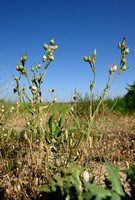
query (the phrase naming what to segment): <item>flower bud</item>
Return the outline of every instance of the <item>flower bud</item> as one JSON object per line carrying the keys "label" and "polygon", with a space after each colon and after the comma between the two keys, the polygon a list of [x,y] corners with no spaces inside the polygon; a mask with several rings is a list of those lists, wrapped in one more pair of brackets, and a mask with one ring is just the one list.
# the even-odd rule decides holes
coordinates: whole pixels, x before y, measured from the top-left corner
{"label": "flower bud", "polygon": [[124,56],[121,60],[121,62],[124,64],[122,65],[126,64],[126,60]]}
{"label": "flower bud", "polygon": [[16,87],[14,87],[13,91],[15,94],[18,90],[18,88]]}
{"label": "flower bud", "polygon": [[57,50],[58,49],[58,45],[55,46],[51,48],[54,50]]}
{"label": "flower bud", "polygon": [[93,56],[96,57],[96,49],[94,49]]}
{"label": "flower bud", "polygon": [[31,80],[33,84],[34,83],[36,82],[36,77],[34,75]]}
{"label": "flower bud", "polygon": [[34,72],[35,68],[34,70],[34,67],[31,67],[31,71]]}
{"label": "flower bud", "polygon": [[118,44],[118,48],[121,49],[121,45],[119,41]]}
{"label": "flower bud", "polygon": [[48,49],[48,45],[45,43],[43,47],[44,47],[45,51],[46,50]]}
{"label": "flower bud", "polygon": [[111,78],[112,77],[113,69],[112,65],[109,70],[109,75],[110,73],[109,78]]}
{"label": "flower bud", "polygon": [[40,69],[41,68],[41,64],[39,63],[37,67]]}
{"label": "flower bud", "polygon": [[95,58],[96,57],[92,56],[92,64],[95,64]]}
{"label": "flower bud", "polygon": [[37,79],[39,83],[40,83],[42,79],[42,75],[39,75]]}
{"label": "flower bud", "polygon": [[91,60],[90,56],[88,56],[88,57],[88,61],[90,64]]}
{"label": "flower bud", "polygon": [[50,41],[50,45],[54,45],[54,39],[53,39],[51,40]]}
{"label": "flower bud", "polygon": [[49,91],[51,94],[52,91],[49,87]]}
{"label": "flower bud", "polygon": [[84,56],[83,57],[84,61],[87,62],[88,62],[88,57]]}
{"label": "flower bud", "polygon": [[18,77],[14,76],[14,79],[18,82],[19,81]]}
{"label": "flower bud", "polygon": [[16,70],[19,71],[19,65],[16,65]]}
{"label": "flower bud", "polygon": [[16,69],[19,71],[25,70],[23,69],[25,68],[21,65],[16,65]]}
{"label": "flower bud", "polygon": [[52,94],[55,90],[55,89],[54,87],[52,90]]}
{"label": "flower bud", "polygon": [[126,64],[122,65],[121,69],[123,70],[121,71],[126,71],[124,70],[129,69],[124,65]]}
{"label": "flower bud", "polygon": [[54,61],[54,57],[53,56],[49,56],[49,60],[52,61]]}
{"label": "flower bud", "polygon": [[25,63],[27,59],[27,54],[24,54],[26,55],[22,57],[21,55],[20,63],[21,61],[23,65],[24,61]]}
{"label": "flower bud", "polygon": [[47,54],[48,55],[50,55],[51,51],[50,47],[49,49],[48,47]]}
{"label": "flower bud", "polygon": [[35,66],[36,71],[38,72],[39,68],[38,70],[38,66]]}
{"label": "flower bud", "polygon": [[126,46],[125,45],[125,39],[123,39],[121,46],[122,47]]}
{"label": "flower bud", "polygon": [[125,53],[126,55],[129,54],[129,48],[127,48],[126,50],[125,48]]}

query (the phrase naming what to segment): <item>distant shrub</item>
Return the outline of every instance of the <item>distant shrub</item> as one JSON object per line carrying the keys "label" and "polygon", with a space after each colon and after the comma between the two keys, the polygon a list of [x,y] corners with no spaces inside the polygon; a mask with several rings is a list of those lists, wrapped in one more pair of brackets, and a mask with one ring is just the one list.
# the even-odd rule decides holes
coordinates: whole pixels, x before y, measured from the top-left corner
{"label": "distant shrub", "polygon": [[126,109],[127,109],[131,112],[135,112],[135,82],[131,85],[128,84],[128,87],[130,88],[126,88],[128,91],[126,95],[125,95],[123,99],[124,99],[125,103],[125,105]]}

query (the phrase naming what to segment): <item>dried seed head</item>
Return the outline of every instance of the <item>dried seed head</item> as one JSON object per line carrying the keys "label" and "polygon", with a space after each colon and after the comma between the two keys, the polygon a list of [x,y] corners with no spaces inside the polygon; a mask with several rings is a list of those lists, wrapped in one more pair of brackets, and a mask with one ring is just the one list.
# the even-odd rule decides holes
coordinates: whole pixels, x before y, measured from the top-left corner
{"label": "dried seed head", "polygon": [[59,167],[61,166],[61,164],[59,160],[57,158],[56,161],[56,166]]}
{"label": "dried seed head", "polygon": [[54,61],[54,57],[53,56],[49,56],[49,60],[52,61]]}
{"label": "dried seed head", "polygon": [[51,48],[54,50],[54,51],[58,49],[58,45],[57,45]]}
{"label": "dried seed head", "polygon": [[114,72],[116,72],[117,68],[117,64],[115,64],[112,69],[113,69]]}
{"label": "dried seed head", "polygon": [[52,102],[53,103],[55,103],[57,101],[57,97],[55,97]]}
{"label": "dried seed head", "polygon": [[32,86],[31,90],[35,91],[36,90],[36,86]]}
{"label": "dried seed head", "polygon": [[45,53],[43,56],[43,62],[45,62],[46,58]]}

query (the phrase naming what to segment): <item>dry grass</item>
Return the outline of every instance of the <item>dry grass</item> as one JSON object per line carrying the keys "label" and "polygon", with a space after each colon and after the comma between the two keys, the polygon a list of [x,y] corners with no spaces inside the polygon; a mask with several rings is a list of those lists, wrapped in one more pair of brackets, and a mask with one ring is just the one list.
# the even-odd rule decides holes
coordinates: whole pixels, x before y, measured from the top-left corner
{"label": "dry grass", "polygon": [[[47,151],[43,143],[38,138],[32,146],[32,150],[30,147],[29,140],[25,138],[17,141],[15,143],[11,148],[13,150],[4,157],[1,157],[0,162],[1,169],[0,170],[0,191],[4,191],[2,192],[5,193],[5,199],[12,199],[16,200],[25,199],[27,200],[32,199],[39,199],[39,194],[33,188],[44,185],[47,181],[46,174],[45,159],[43,155],[46,155]],[[114,165],[119,164],[121,169],[126,168],[129,161],[133,162],[135,159],[135,118],[131,116],[127,116],[125,117],[111,113],[110,113],[103,123],[101,125],[100,132],[96,129],[91,130],[95,134],[100,134],[102,129],[103,133],[103,137],[100,143],[99,143],[94,146],[94,142],[93,138],[87,142],[82,140],[81,144],[78,150],[81,154],[82,151],[82,156],[78,164],[85,161],[88,156],[92,155],[92,156],[101,154],[111,150],[118,147],[122,144],[122,147],[116,151],[105,155],[106,158],[111,161]],[[103,156],[99,157],[94,157],[90,158],[86,166],[90,169],[92,169],[91,178],[92,178],[94,174],[97,183],[103,183],[103,176],[99,178],[101,174],[104,174],[106,170],[105,167]],[[6,128],[15,130],[19,132],[27,129],[26,122],[26,115],[18,113],[10,116],[7,121]],[[54,152],[49,149],[49,154],[54,156]],[[98,117],[95,123],[98,123],[102,120]],[[124,183],[125,177],[121,175],[122,182]],[[128,189],[127,185],[124,186]]]}

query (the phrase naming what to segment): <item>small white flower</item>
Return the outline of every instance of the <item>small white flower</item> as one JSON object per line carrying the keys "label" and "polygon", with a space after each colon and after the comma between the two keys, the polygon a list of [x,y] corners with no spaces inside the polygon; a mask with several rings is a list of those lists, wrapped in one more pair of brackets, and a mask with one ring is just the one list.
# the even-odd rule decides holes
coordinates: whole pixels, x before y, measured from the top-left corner
{"label": "small white flower", "polygon": [[90,177],[89,172],[88,171],[84,171],[82,174],[82,178],[87,182],[89,181]]}
{"label": "small white flower", "polygon": [[30,126],[30,122],[27,122],[27,126]]}

